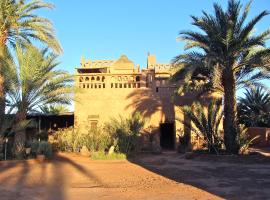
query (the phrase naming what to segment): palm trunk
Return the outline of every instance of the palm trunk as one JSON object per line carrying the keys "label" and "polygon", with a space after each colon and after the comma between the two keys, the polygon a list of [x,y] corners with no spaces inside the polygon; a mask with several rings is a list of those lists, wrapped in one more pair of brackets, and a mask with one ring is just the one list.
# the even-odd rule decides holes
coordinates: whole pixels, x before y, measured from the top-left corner
{"label": "palm trunk", "polygon": [[16,116],[15,123],[16,129],[14,141],[15,153],[20,153],[24,150],[26,138],[25,129],[21,123],[26,120],[26,116],[27,116],[26,112],[21,112],[19,111]]}
{"label": "palm trunk", "polygon": [[226,149],[227,152],[233,154],[238,154],[239,148],[239,146],[237,140],[238,131],[237,124],[237,118],[236,114],[237,114],[236,93],[236,82],[234,74],[232,70],[228,70],[226,69],[223,75],[224,96],[224,141]]}
{"label": "palm trunk", "polygon": [[5,115],[5,98],[4,81],[5,81],[4,76],[4,47],[0,45],[0,127],[3,124]]}

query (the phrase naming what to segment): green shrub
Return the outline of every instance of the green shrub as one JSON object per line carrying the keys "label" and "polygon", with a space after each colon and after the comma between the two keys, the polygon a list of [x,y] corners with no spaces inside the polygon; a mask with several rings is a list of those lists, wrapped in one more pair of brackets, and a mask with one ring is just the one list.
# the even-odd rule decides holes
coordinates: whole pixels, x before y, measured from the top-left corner
{"label": "green shrub", "polygon": [[98,151],[100,152],[93,152],[91,155],[91,159],[96,160],[122,160],[126,159],[126,155],[122,153],[116,153],[108,154],[102,151]]}
{"label": "green shrub", "polygon": [[135,113],[134,115],[127,118],[120,116],[119,119],[113,118],[110,122],[105,125],[105,129],[113,139],[113,144],[116,148],[116,152],[127,154],[133,153],[137,151],[140,145],[140,132],[141,130],[144,126],[145,122],[142,118],[142,117],[139,113]]}
{"label": "green shrub", "polygon": [[33,140],[31,143],[31,147],[30,145],[31,149],[31,154],[34,156],[38,155],[37,154],[37,153],[39,146],[39,142],[37,140]]}
{"label": "green shrub", "polygon": [[37,153],[38,154],[45,155],[45,157],[50,159],[51,157],[52,159],[52,145],[49,143],[45,141],[41,141],[38,146]]}

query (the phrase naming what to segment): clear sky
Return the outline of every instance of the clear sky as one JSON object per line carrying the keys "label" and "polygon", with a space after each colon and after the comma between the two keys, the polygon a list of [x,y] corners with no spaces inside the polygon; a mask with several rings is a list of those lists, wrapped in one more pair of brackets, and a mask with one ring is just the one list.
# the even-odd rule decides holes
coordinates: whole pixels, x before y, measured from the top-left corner
{"label": "clear sky", "polygon": [[[125,54],[136,64],[140,64],[143,68],[146,64],[146,57],[148,51],[157,56],[158,62],[166,63],[170,62],[172,58],[178,54],[183,53],[183,42],[178,42],[177,37],[180,30],[192,29],[191,20],[190,15],[200,16],[202,10],[213,12],[213,0],[76,0],[47,0],[57,6],[54,10],[40,13],[49,18],[54,24],[58,38],[64,50],[63,54],[60,58],[61,63],[60,68],[67,70],[73,73],[75,66],[79,66],[81,55],[88,59],[115,59],[119,58],[121,54]],[[251,10],[251,17],[265,9],[270,10],[270,0],[254,0]],[[256,27],[256,31],[262,31],[270,27],[270,16],[268,16]],[[216,0],[225,6],[228,2],[225,0]],[[241,2],[249,2],[245,0]]]}

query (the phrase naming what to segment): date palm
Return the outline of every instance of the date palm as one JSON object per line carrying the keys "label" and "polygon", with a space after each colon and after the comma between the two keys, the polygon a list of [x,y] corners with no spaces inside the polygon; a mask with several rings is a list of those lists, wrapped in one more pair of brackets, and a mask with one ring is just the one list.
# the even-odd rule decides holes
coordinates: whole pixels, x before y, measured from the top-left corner
{"label": "date palm", "polygon": [[46,8],[53,9],[53,4],[46,3],[41,0],[33,0],[29,1],[23,0],[1,0],[0,3],[0,124],[5,111],[5,92],[4,85],[6,81],[5,76],[5,69],[7,66],[7,62],[10,48],[14,47],[16,43],[23,44],[31,43],[32,40],[38,41],[48,46],[58,53],[62,51],[60,46],[55,36],[52,24],[48,19],[41,17],[36,14],[36,11]]}
{"label": "date palm", "polygon": [[209,14],[204,11],[201,17],[192,16],[193,21],[192,24],[201,30],[199,31],[186,31],[180,32],[180,38],[186,41],[186,50],[194,49],[193,53],[189,50],[186,54],[177,56],[174,61],[176,67],[175,80],[184,77],[184,80],[186,89],[190,84],[192,89],[199,89],[199,91],[218,91],[222,93],[224,97],[224,139],[226,150],[230,153],[238,153],[239,146],[237,141],[238,131],[237,117],[236,88],[243,86],[260,85],[260,80],[269,78],[270,64],[270,49],[266,47],[266,42],[270,35],[270,30],[267,30],[262,33],[255,35],[254,28],[259,21],[269,14],[267,11],[263,11],[248,22],[247,19],[251,3],[248,3],[244,8],[240,1],[233,0],[229,0],[228,5],[226,10],[216,3],[214,5],[214,14]]}
{"label": "date palm", "polygon": [[270,94],[262,88],[258,86],[258,88],[247,89],[244,95],[244,97],[239,98],[238,109],[239,122],[244,124],[244,125],[248,127],[252,126],[252,127],[256,126],[261,127],[261,126],[265,127],[269,126],[270,118]]}
{"label": "date palm", "polygon": [[[13,70],[10,70],[12,81],[11,80],[7,96],[7,107],[17,111],[16,118],[17,122],[25,120],[28,113],[34,112],[38,112],[40,107],[49,104],[69,104],[71,100],[72,87],[70,83],[73,81],[72,76],[61,70],[57,70],[55,69],[59,63],[57,60],[57,55],[48,51],[48,48],[40,50],[33,46],[27,46],[23,48],[17,46],[16,51],[17,65],[13,65]],[[15,142],[20,144],[24,142],[25,133],[21,132],[15,135]]]}

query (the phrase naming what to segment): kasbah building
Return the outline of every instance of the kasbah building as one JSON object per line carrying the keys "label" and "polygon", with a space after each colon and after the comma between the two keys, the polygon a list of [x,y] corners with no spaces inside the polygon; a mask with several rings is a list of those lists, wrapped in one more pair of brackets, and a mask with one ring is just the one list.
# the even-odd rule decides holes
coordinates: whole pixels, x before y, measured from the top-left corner
{"label": "kasbah building", "polygon": [[157,63],[155,55],[148,54],[147,59],[147,66],[141,70],[139,65],[135,65],[126,55],[122,55],[118,60],[89,60],[81,59],[80,67],[76,68],[75,79],[75,85],[77,89],[75,93],[75,108],[74,112],[75,122],[75,127],[82,129],[87,129],[99,126],[109,121],[113,118],[119,118],[119,115],[126,117],[138,112],[140,112],[146,122],[143,133],[145,146],[151,142],[148,136],[152,135],[157,144],[166,149],[176,149],[178,141],[178,135],[183,133],[188,130],[184,127],[183,122],[189,123],[182,114],[180,106],[189,105],[193,102],[194,95],[179,96],[174,94],[177,87],[176,83],[169,82],[172,69],[172,64],[163,64]]}

